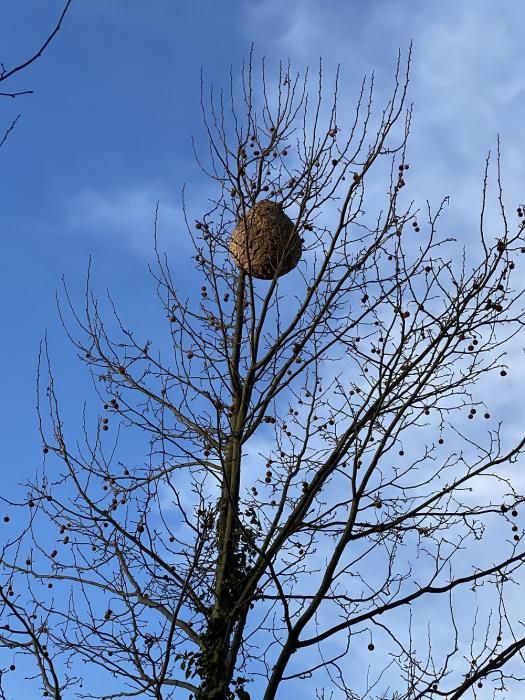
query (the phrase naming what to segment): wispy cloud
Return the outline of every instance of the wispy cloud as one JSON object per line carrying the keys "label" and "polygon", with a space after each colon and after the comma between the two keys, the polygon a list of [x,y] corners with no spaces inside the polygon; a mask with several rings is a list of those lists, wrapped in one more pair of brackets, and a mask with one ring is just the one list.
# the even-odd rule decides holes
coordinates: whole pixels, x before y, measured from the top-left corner
{"label": "wispy cloud", "polygon": [[159,202],[159,226],[163,243],[176,241],[178,249],[187,248],[191,245],[186,232],[182,211],[171,203],[169,196],[159,196],[159,190],[153,187],[134,187],[134,188],[103,191],[92,188],[86,188],[71,198],[66,204],[66,228],[84,235],[96,237],[110,246],[117,246],[135,254],[150,254],[152,250],[156,204]]}
{"label": "wispy cloud", "polygon": [[[393,72],[398,49],[405,51],[412,40],[414,52],[408,100],[414,103],[413,121],[407,156],[411,167],[404,196],[425,214],[427,198],[435,210],[441,199],[450,194],[450,205],[439,229],[442,235],[455,235],[458,241],[454,254],[466,245],[469,258],[479,259],[478,237],[484,162],[488,149],[495,153],[497,134],[502,138],[502,178],[511,231],[516,230],[515,207],[522,201],[525,166],[519,147],[525,140],[523,109],[525,105],[525,56],[518,27],[525,25],[525,5],[518,0],[496,3],[485,0],[474,0],[412,3],[408,0],[370,3],[324,3],[320,0],[290,0],[284,14],[280,0],[248,1],[243,3],[246,32],[253,34],[253,26],[260,29],[255,47],[260,55],[289,58],[300,67],[309,64],[314,69],[320,56],[325,60],[327,82],[334,64],[342,63],[344,88],[353,89],[372,68],[376,74],[374,110],[380,110],[391,93]],[[473,400],[486,401],[493,420],[468,426],[473,439],[484,445],[487,441],[487,430],[502,422],[502,441],[506,446],[517,443],[522,436],[525,411],[521,397],[525,380],[522,343],[513,339],[508,348],[509,377],[502,379],[497,372],[482,378]],[[508,521],[490,521],[482,543],[458,564],[468,571],[472,563],[493,562],[501,556],[502,547],[513,547]],[[436,618],[436,600],[420,604],[416,642],[425,648],[427,631],[421,623],[431,621],[439,653],[446,648],[450,629]],[[490,479],[479,480],[474,491],[463,495],[468,504],[502,501],[504,488]],[[493,169],[488,195],[490,204],[484,231],[490,243],[502,233]],[[377,180],[373,171],[367,184],[370,212],[385,207],[386,200],[381,174]],[[470,615],[479,599],[468,591],[459,599],[458,616],[468,637]],[[498,475],[511,481],[516,489],[523,490],[523,467],[520,463],[498,466]],[[413,434],[412,448],[421,448],[431,440],[431,432],[421,429]],[[408,556],[414,579],[426,572],[412,549]],[[343,96],[338,114],[353,118],[355,104]],[[350,362],[331,369],[345,381],[352,380]],[[510,596],[509,607],[513,618],[519,618],[518,595]],[[455,441],[455,450],[467,448],[451,431],[446,434],[446,446]],[[464,429],[464,416],[457,416],[457,429]]]}

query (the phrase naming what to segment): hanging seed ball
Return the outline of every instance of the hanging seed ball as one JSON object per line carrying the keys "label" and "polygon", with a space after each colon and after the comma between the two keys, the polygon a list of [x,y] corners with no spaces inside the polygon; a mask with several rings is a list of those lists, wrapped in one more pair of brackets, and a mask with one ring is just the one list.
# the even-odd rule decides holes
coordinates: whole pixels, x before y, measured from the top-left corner
{"label": "hanging seed ball", "polygon": [[253,207],[237,225],[233,232],[229,245],[230,252],[240,267],[254,278],[268,280],[288,273],[296,267],[301,257],[302,251],[302,243],[292,221],[285,213],[281,203],[269,200],[262,200],[256,203]]}

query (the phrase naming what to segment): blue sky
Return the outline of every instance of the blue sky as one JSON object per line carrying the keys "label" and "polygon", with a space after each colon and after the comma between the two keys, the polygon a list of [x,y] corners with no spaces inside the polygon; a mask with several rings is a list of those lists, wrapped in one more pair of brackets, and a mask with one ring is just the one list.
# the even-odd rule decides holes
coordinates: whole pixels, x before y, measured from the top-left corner
{"label": "blue sky", "polygon": [[[199,76],[202,65],[208,82],[226,86],[230,64],[238,68],[254,41],[256,54],[272,63],[289,57],[298,68],[324,60],[327,76],[341,63],[343,84],[354,92],[365,73],[376,72],[376,105],[381,106],[389,93],[398,49],[405,53],[413,40],[413,67],[408,100],[414,103],[413,129],[409,142],[410,194],[423,208],[428,197],[435,205],[446,195],[452,195],[446,222],[465,243],[478,227],[482,175],[486,151],[495,149],[497,133],[502,137],[502,168],[505,199],[511,211],[524,199],[525,57],[523,46],[525,6],[521,0],[439,0],[354,0],[236,0],[221,2],[206,0],[76,0],[62,30],[43,58],[9,85],[11,89],[33,89],[35,95],[0,102],[0,131],[20,111],[21,119],[0,152],[0,205],[4,263],[0,286],[4,332],[0,350],[0,365],[4,367],[1,429],[3,482],[9,494],[16,494],[16,484],[32,474],[42,458],[34,407],[36,362],[39,341],[47,330],[59,388],[72,420],[90,388],[58,323],[55,296],[64,274],[74,299],[81,302],[88,259],[92,256],[96,289],[102,294],[109,287],[125,317],[141,330],[164,322],[146,266],[150,262],[155,201],[160,200],[160,241],[177,258],[181,285],[193,285],[189,247],[181,211],[181,187],[186,184],[190,215],[196,219],[209,186],[193,160],[190,137],[200,135]],[[0,8],[0,58],[8,67],[25,58],[47,33],[61,8],[59,0],[4,0]],[[514,404],[525,385],[525,372],[517,366],[511,392],[493,397],[504,415],[514,414],[510,425],[518,426],[523,414]]]}

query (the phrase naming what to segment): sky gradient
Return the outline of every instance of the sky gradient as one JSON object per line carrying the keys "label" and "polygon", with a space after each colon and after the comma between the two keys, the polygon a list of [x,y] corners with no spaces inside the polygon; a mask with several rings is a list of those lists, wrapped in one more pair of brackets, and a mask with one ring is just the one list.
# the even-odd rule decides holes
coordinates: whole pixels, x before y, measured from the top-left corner
{"label": "sky gradient", "polygon": [[[33,90],[35,95],[0,102],[0,131],[21,111],[22,117],[0,152],[0,217],[3,245],[3,272],[0,283],[4,329],[0,363],[4,367],[1,436],[3,448],[1,472],[5,493],[15,495],[17,484],[33,474],[42,459],[35,410],[36,361],[40,341],[46,332],[66,415],[73,425],[91,388],[59,323],[55,297],[64,275],[74,301],[81,305],[88,263],[91,257],[95,289],[103,296],[108,288],[129,324],[144,332],[166,322],[146,266],[151,261],[155,204],[159,200],[160,243],[173,256],[182,287],[196,284],[190,258],[192,252],[182,215],[181,192],[184,185],[190,220],[206,209],[210,188],[192,157],[191,135],[202,139],[199,100],[201,66],[210,85],[227,86],[230,64],[237,70],[254,43],[256,59],[265,56],[270,66],[289,58],[297,68],[316,67],[321,56],[328,80],[340,63],[345,93],[354,94],[365,74],[376,73],[376,106],[380,108],[390,93],[398,49],[404,57],[413,42],[413,64],[408,100],[415,105],[408,153],[411,171],[409,194],[422,209],[450,194],[446,223],[465,245],[478,230],[484,162],[488,151],[495,152],[497,135],[501,135],[502,171],[505,201],[512,213],[524,199],[525,92],[524,5],[520,0],[439,0],[377,0],[365,3],[351,0],[236,0],[221,3],[211,0],[76,0],[60,34],[43,57],[8,87]],[[48,33],[63,5],[57,0],[5,0],[0,7],[0,59],[8,68],[27,57]],[[515,346],[511,386],[504,392],[495,391],[493,401],[512,431],[523,425],[524,409],[518,400],[525,386],[521,347]],[[384,205],[378,183],[378,208]],[[497,222],[495,208],[488,221]]]}

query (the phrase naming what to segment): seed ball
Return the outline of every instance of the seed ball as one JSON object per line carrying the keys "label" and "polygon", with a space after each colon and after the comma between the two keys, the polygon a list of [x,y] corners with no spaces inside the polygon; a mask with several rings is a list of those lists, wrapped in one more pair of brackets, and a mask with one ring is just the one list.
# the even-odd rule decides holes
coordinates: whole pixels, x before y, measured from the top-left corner
{"label": "seed ball", "polygon": [[373,651],[375,648],[374,644],[373,643],[369,643],[368,645],[368,649],[369,651]]}
{"label": "seed ball", "polygon": [[46,454],[49,452],[49,449],[46,445],[43,449],[43,453]]}
{"label": "seed ball", "polygon": [[515,517],[519,514],[518,513],[517,510],[514,509],[511,513],[512,516]]}
{"label": "seed ball", "polygon": [[485,413],[484,416],[485,419],[489,419],[490,418],[490,414],[489,413]]}
{"label": "seed ball", "polygon": [[6,523],[10,521],[10,520],[9,516],[5,515],[3,519]]}
{"label": "seed ball", "polygon": [[16,667],[15,666],[14,664],[11,664],[10,667],[9,667],[11,671],[14,671]]}
{"label": "seed ball", "polygon": [[438,442],[440,445],[444,443],[444,441],[441,437],[438,441]]}
{"label": "seed ball", "polygon": [[513,537],[514,541],[519,541],[520,539],[519,535],[515,534],[517,535],[513,535],[515,536]]}
{"label": "seed ball", "polygon": [[50,590],[53,586],[53,585],[51,582],[47,584],[47,586]]}
{"label": "seed ball", "polygon": [[504,377],[507,376],[507,372],[505,370],[501,370],[500,372],[500,376]]}

